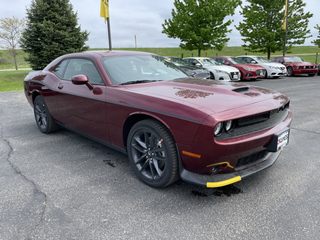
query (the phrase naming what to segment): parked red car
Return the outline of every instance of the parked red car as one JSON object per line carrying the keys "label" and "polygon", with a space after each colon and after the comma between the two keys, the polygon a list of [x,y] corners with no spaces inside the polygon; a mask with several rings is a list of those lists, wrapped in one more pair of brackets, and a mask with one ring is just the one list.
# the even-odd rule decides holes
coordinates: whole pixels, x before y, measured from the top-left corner
{"label": "parked red car", "polygon": [[310,76],[315,76],[318,72],[318,66],[315,64],[309,62],[305,62],[304,60],[299,57],[295,56],[286,56],[282,57],[277,57],[272,59],[273,62],[276,62],[284,64],[287,68],[287,72],[288,76],[291,76],[303,74],[307,74]]}
{"label": "parked red car", "polygon": [[239,181],[243,178],[269,167],[277,160],[283,147],[287,145],[289,140],[289,127],[293,116],[289,108],[289,99],[281,93],[263,88],[247,86],[237,83],[221,82],[209,79],[191,78],[173,64],[167,61],[162,57],[148,53],[115,51],[97,51],[70,54],[59,57],[42,70],[30,72],[24,80],[25,96],[34,110],[35,120],[41,132],[49,133],[57,130],[59,126],[76,132],[127,154],[136,175],[145,183],[153,187],[164,187],[174,182],[180,177],[185,181],[209,187],[220,187]]}
{"label": "parked red car", "polygon": [[248,64],[241,59],[240,58],[224,56],[221,56],[217,57],[213,57],[211,58],[222,64],[232,66],[240,70],[241,74],[241,80],[255,80],[258,78],[264,78],[266,74],[266,70],[264,67],[257,65],[252,64]]}

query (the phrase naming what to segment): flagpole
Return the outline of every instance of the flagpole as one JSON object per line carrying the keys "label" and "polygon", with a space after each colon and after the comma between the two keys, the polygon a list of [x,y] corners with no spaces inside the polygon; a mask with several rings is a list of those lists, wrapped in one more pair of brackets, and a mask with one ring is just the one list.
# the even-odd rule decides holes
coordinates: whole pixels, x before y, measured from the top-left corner
{"label": "flagpole", "polygon": [[108,17],[107,24],[108,29],[108,33],[109,47],[110,52],[112,49],[111,36],[111,32],[110,28],[111,30],[110,25],[110,17]]}
{"label": "flagpole", "polygon": [[286,45],[287,37],[288,21],[288,14],[289,2],[290,1],[286,0],[285,13],[285,30],[284,43],[283,52],[283,56],[287,55],[286,54]]}
{"label": "flagpole", "polygon": [[110,52],[112,50],[111,37],[110,19],[109,14],[109,0],[101,0],[100,13],[100,17],[103,17],[105,20],[106,25],[107,23],[108,35],[109,44],[109,48]]}

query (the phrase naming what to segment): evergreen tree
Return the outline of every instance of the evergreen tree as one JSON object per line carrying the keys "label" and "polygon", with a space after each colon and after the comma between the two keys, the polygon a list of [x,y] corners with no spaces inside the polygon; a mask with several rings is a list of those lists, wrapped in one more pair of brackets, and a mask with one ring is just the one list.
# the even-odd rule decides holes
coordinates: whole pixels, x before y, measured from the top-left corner
{"label": "evergreen tree", "polygon": [[[282,29],[284,17],[284,13],[286,0],[247,0],[249,5],[242,6],[242,14],[245,20],[238,25],[240,26],[235,26],[240,32],[245,43],[243,46],[246,47],[248,51],[267,53],[270,60],[270,54],[283,49],[285,31]],[[287,38],[286,47],[289,52],[293,45],[299,45],[304,43],[306,38],[311,37],[310,32],[308,29],[309,18],[313,16],[310,12],[304,13],[304,7],[307,5],[301,0],[289,0],[287,28]]]}
{"label": "evergreen tree", "polygon": [[316,40],[312,41],[312,43],[313,43],[319,47],[320,49],[320,27],[318,24],[315,26],[315,30],[316,28],[319,32],[319,34]]}
{"label": "evergreen tree", "polygon": [[89,32],[85,31],[81,31],[81,29],[77,22],[77,14],[73,12],[73,8],[69,1],[70,0],[32,0],[30,8],[27,11],[27,25],[20,41],[21,46],[26,53],[30,56],[26,59],[34,70],[43,69],[46,65],[59,56],[69,53],[83,51],[89,48],[84,44],[88,39]]}
{"label": "evergreen tree", "polygon": [[225,21],[226,17],[234,14],[235,8],[241,4],[241,0],[175,0],[174,3],[175,9],[172,9],[172,19],[166,19],[164,24],[162,24],[163,28],[162,33],[166,33],[169,38],[179,38],[181,41],[180,47],[187,50],[198,50],[198,56],[201,56],[201,50],[205,50],[213,48],[221,51],[229,40],[226,36],[228,32],[232,32],[227,28],[232,22],[232,20]]}

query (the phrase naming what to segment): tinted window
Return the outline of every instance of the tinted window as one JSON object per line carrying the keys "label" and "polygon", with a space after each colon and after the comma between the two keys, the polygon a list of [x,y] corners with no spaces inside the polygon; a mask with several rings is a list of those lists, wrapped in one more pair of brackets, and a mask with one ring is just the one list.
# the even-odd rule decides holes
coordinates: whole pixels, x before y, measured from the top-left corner
{"label": "tinted window", "polygon": [[64,72],[67,65],[69,61],[69,59],[62,61],[59,65],[58,64],[52,72],[58,76],[59,78],[63,78]]}
{"label": "tinted window", "polygon": [[76,75],[82,74],[87,76],[89,80],[90,83],[95,84],[99,84],[99,85],[103,84],[103,81],[98,71],[95,66],[91,60],[85,59],[75,58],[77,59],[70,59],[69,63],[64,74],[64,75],[63,79],[67,80],[71,80],[72,77]]}

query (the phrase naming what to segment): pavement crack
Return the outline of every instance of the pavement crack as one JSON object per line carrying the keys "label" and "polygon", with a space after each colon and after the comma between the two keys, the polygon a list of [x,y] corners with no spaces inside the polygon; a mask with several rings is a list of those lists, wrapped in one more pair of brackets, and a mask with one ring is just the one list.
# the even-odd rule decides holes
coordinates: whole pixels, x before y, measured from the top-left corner
{"label": "pavement crack", "polygon": [[25,181],[30,183],[34,191],[33,195],[35,200],[35,198],[40,198],[43,203],[41,211],[41,215],[39,220],[27,235],[24,240],[30,239],[30,237],[35,230],[39,227],[43,220],[46,209],[47,203],[47,197],[45,193],[41,191],[41,188],[33,181],[23,174],[21,170],[10,161],[11,158],[14,152],[14,147],[13,149],[12,145],[9,140],[5,139],[3,135],[3,126],[0,122],[0,138],[6,143],[9,148],[9,152],[8,152],[6,160],[16,174],[20,175],[22,179],[26,180]]}

